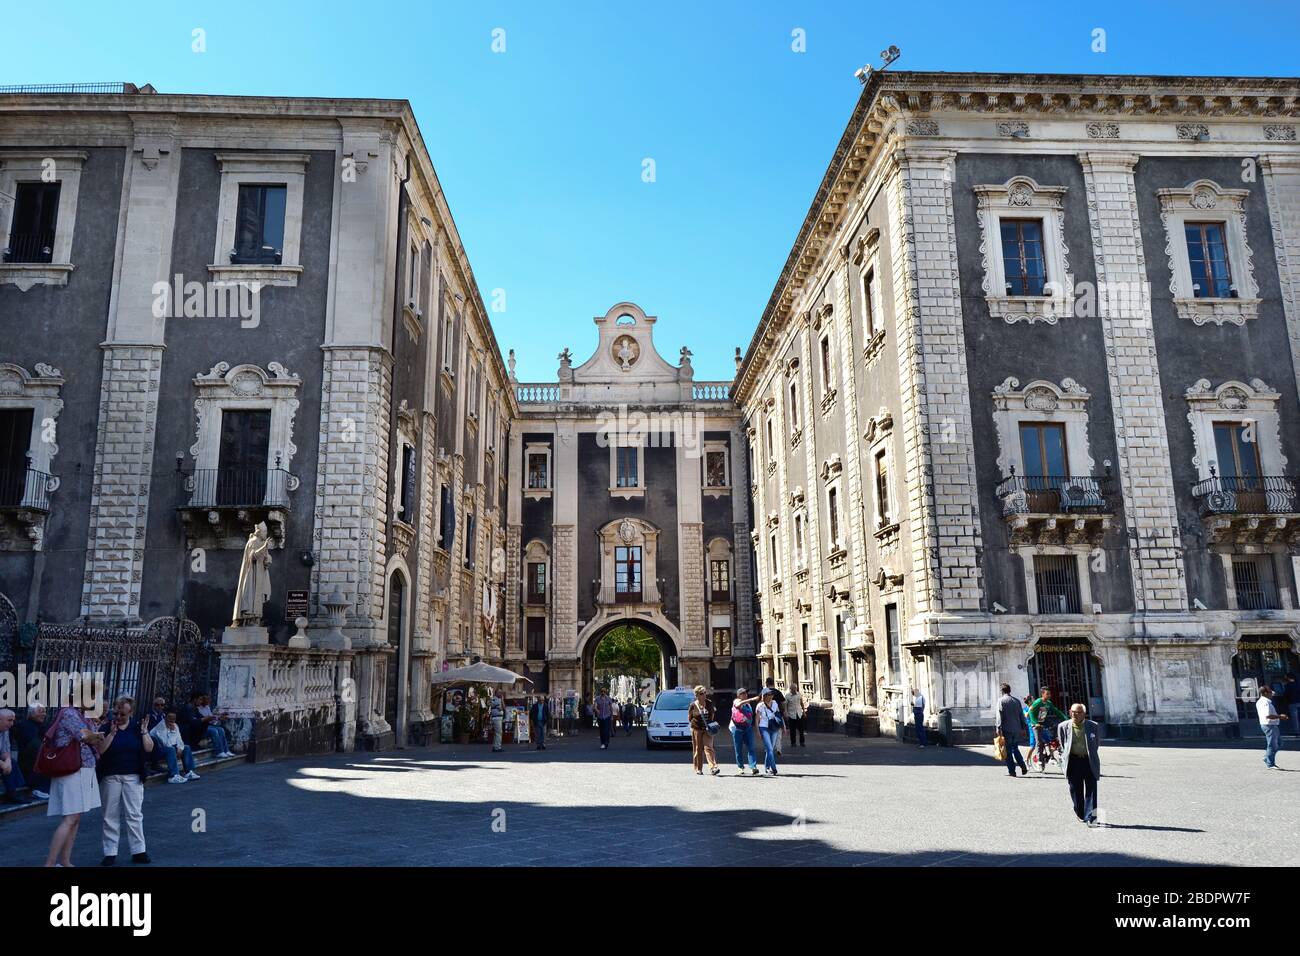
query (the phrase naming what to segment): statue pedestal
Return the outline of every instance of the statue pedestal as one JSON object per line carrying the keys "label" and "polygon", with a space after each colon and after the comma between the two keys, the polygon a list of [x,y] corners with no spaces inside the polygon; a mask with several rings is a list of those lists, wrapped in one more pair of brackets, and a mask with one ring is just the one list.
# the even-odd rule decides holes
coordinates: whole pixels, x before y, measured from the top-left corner
{"label": "statue pedestal", "polygon": [[267,629],[262,626],[232,626],[225,627],[222,637],[222,644],[247,646],[252,645],[269,645],[269,635]]}

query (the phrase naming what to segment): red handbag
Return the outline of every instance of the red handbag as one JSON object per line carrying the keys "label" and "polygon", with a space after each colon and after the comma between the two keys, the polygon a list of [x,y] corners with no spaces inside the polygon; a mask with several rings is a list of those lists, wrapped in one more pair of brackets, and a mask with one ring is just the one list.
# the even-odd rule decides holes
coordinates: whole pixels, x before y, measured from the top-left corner
{"label": "red handbag", "polygon": [[61,748],[53,745],[54,736],[58,723],[57,715],[54,724],[46,733],[37,755],[34,768],[36,773],[50,778],[63,777],[77,773],[81,768],[80,740],[76,736]]}

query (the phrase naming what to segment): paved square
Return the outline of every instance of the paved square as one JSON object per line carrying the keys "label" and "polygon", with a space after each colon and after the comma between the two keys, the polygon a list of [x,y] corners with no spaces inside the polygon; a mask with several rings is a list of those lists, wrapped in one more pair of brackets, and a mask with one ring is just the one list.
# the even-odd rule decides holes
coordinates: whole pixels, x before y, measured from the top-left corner
{"label": "paved square", "polygon": [[[1091,831],[1074,820],[1062,774],[1051,773],[1012,780],[992,758],[991,747],[921,750],[889,740],[813,735],[806,750],[786,749],[779,778],[737,777],[726,730],[719,736],[722,777],[695,777],[686,751],[646,752],[639,732],[601,752],[594,733],[552,742],[545,753],[518,746],[493,755],[488,747],[440,747],[373,754],[339,754],[228,768],[182,786],[153,786],[145,794],[145,828],[150,853],[160,865],[620,865],[769,863],[855,865],[1039,865],[1300,864],[1299,754],[1289,737],[1279,761],[1289,772],[1265,771],[1261,745],[1104,745],[1100,803],[1109,826]],[[41,864],[54,821],[32,812],[0,824],[6,865]],[[85,816],[74,861],[91,866],[100,860],[100,812]],[[196,809],[206,814],[206,833],[191,832]]]}

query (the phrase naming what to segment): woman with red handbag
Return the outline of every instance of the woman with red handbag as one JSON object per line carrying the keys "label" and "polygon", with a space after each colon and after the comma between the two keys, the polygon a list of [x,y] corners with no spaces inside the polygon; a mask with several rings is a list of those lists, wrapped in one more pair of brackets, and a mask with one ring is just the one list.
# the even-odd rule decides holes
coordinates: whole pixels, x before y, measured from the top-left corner
{"label": "woman with red handbag", "polygon": [[67,705],[59,711],[46,734],[37,758],[37,770],[51,779],[50,796],[47,815],[63,818],[53,834],[45,866],[72,867],[71,854],[78,832],[81,814],[101,806],[100,793],[95,771],[97,751],[103,748],[105,739],[88,719],[72,694]]}

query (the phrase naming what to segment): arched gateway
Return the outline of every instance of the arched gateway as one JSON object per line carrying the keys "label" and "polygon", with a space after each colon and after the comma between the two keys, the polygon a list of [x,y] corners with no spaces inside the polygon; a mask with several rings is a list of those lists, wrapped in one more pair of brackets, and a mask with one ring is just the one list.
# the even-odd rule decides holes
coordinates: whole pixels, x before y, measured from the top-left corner
{"label": "arched gateway", "polygon": [[695,382],[688,348],[674,366],[661,356],[652,340],[656,319],[627,301],[594,319],[599,334],[595,352],[576,367],[569,349],[562,350],[554,383],[514,383],[520,414],[512,430],[506,529],[506,611],[503,661],[558,697],[571,691],[589,699],[594,689],[600,647],[612,633],[631,627],[658,647],[657,686],[698,683],[722,687],[757,677],[746,441],[728,382]]}

